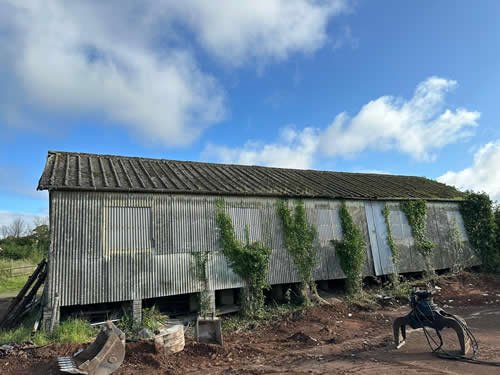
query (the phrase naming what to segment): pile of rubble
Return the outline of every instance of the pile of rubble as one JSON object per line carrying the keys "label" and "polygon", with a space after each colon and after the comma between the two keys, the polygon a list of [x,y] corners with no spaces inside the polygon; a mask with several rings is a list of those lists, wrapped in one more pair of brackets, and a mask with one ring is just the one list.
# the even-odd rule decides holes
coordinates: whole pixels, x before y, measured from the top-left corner
{"label": "pile of rubble", "polygon": [[4,358],[8,356],[13,355],[19,356],[21,353],[26,354],[26,350],[35,349],[36,345],[31,341],[28,341],[21,344],[11,344],[13,345],[8,344],[0,345],[0,358]]}

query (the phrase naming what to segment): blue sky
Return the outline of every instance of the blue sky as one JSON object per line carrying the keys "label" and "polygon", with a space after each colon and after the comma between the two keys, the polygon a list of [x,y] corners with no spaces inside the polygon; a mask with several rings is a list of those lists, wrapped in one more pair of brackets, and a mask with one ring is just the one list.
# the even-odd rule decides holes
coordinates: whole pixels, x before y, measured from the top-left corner
{"label": "blue sky", "polygon": [[22,214],[29,222],[36,215],[47,215],[48,194],[35,191],[49,149],[176,159],[360,172],[373,172],[427,176],[466,189],[485,190],[495,199],[500,199],[500,132],[499,119],[500,55],[500,1],[352,1],[272,0],[247,2],[186,0],[180,1],[79,2],[3,0],[0,4],[0,157],[0,226]]}

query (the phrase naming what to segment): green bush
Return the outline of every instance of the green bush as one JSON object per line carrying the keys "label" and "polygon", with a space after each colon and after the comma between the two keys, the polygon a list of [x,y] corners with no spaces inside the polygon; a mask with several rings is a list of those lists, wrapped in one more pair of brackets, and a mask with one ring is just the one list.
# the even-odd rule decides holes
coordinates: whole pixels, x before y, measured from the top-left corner
{"label": "green bush", "polygon": [[471,246],[480,258],[486,270],[493,272],[500,272],[500,248],[498,245],[500,242],[500,237],[498,233],[498,226],[496,222],[500,221],[498,209],[494,215],[492,205],[494,204],[486,193],[477,193],[468,191],[463,202],[461,202],[460,209]]}
{"label": "green bush", "polygon": [[48,228],[46,225],[42,225],[34,229],[31,235],[20,237],[9,237],[0,240],[0,246],[3,250],[0,254],[1,259],[2,258],[17,260],[22,259],[29,259],[34,263],[38,263],[43,257],[47,256],[49,247],[49,239]]}
{"label": "green bush", "polygon": [[4,258],[16,260],[24,259],[28,258],[33,250],[31,245],[22,245],[18,243],[17,239],[8,239],[0,241],[0,246],[3,250],[1,256]]}

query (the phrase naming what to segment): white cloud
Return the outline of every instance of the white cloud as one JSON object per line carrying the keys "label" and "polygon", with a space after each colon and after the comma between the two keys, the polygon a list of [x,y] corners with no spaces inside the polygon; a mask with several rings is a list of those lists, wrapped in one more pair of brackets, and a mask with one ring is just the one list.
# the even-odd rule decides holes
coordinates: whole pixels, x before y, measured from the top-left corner
{"label": "white cloud", "polygon": [[222,163],[230,163],[250,165],[260,165],[274,167],[305,169],[313,168],[314,160],[314,155],[316,151],[319,139],[317,130],[312,128],[306,128],[301,131],[297,131],[291,127],[282,128],[280,139],[277,143],[265,144],[249,141],[241,148],[232,148],[209,144],[202,154],[202,158],[206,160],[213,158]]}
{"label": "white cloud", "polygon": [[348,156],[361,152],[367,149],[387,151],[393,149],[406,153],[418,160],[431,160],[435,158],[435,152],[446,145],[467,137],[471,136],[480,116],[479,112],[471,111],[461,108],[455,110],[444,108],[445,94],[456,86],[456,81],[449,80],[437,77],[432,77],[418,84],[413,97],[409,100],[398,99],[391,96],[383,96],[364,105],[358,114],[351,118],[345,112],[336,116],[333,122],[326,130],[322,136],[320,146],[322,152],[329,156],[341,155]]}
{"label": "white cloud", "polygon": [[488,143],[480,148],[474,155],[472,166],[457,172],[450,171],[439,177],[437,181],[452,185],[462,190],[485,191],[494,200],[500,201],[500,174],[497,172],[500,165],[500,140]]}
{"label": "white cloud", "polygon": [[193,39],[220,62],[238,65],[254,59],[259,61],[280,60],[295,52],[313,52],[324,44],[327,38],[327,24],[332,17],[348,8],[343,0],[316,1],[312,0],[263,0],[236,2],[231,0],[207,1],[197,0],[175,1],[65,1],[61,0],[23,1],[8,0],[0,3],[0,78],[4,84],[3,91],[0,95],[0,113],[11,127],[37,126],[35,121],[25,117],[27,112],[47,112],[52,114],[74,116],[91,114],[109,118],[112,122],[123,125],[146,140],[171,146],[186,145],[197,139],[206,127],[221,120],[225,112],[223,91],[212,76],[202,70],[192,51],[195,46],[189,38]]}
{"label": "white cloud", "polygon": [[[250,140],[241,148],[231,148],[221,145],[208,144],[201,156],[205,159],[214,157],[219,161],[226,163],[250,164],[294,168],[313,168],[315,157],[320,153],[327,156],[350,156],[368,149],[386,151],[394,149],[407,154],[418,160],[432,160],[436,158],[436,151],[445,146],[471,136],[480,116],[479,112],[471,111],[461,108],[455,110],[443,109],[445,94],[457,85],[456,81],[436,77],[432,77],[418,84],[413,97],[407,101],[389,96],[384,96],[366,104],[355,117],[351,118],[345,113],[338,114],[332,124],[324,130],[308,127],[299,132],[293,128],[283,128],[279,142],[267,144]],[[380,170],[370,170],[374,173],[388,173]]]}
{"label": "white cloud", "polygon": [[348,0],[329,0],[325,1],[307,0],[260,0],[246,1],[218,0],[215,7],[213,2],[208,2],[204,0],[186,0],[175,2],[172,8],[184,19],[195,32],[201,45],[217,57],[229,63],[236,64],[244,62],[247,58],[268,59],[280,60],[295,52],[312,52],[323,46],[327,39],[327,24],[332,17],[348,10]]}
{"label": "white cloud", "polygon": [[[223,114],[223,97],[213,78],[201,71],[187,50],[168,47],[158,52],[148,46],[152,38],[146,16],[138,11],[136,20],[131,18],[133,9],[116,4],[113,9],[108,5],[87,2],[83,3],[54,1],[32,2],[14,2],[2,6],[4,15],[0,17],[0,23],[8,17],[7,33],[3,34],[0,46],[0,59],[10,66],[20,85],[35,107],[49,112],[64,113],[99,113],[109,117],[112,121],[125,124],[129,129],[147,139],[169,145],[185,145],[196,139],[205,127],[221,119]],[[11,117],[18,112],[10,110]]]}

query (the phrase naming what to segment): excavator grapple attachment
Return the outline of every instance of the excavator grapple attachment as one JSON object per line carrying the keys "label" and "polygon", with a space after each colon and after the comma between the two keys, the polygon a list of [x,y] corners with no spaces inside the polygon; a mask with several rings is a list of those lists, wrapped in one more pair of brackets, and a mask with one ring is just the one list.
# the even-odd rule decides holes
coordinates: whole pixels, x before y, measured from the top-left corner
{"label": "excavator grapple attachment", "polygon": [[394,341],[397,349],[401,348],[405,343],[406,339],[406,326],[408,325],[414,329],[427,327],[435,330],[440,342],[439,347],[434,350],[440,349],[444,345],[440,331],[445,328],[451,328],[455,330],[460,344],[460,355],[465,356],[471,349],[471,343],[469,335],[466,335],[467,325],[464,319],[458,316],[450,314],[440,308],[433,302],[432,293],[428,288],[423,290],[415,288],[411,296],[411,301],[410,305],[412,309],[407,315],[398,318],[394,320],[393,327]]}
{"label": "excavator grapple attachment", "polygon": [[125,356],[125,334],[114,325],[111,321],[107,321],[105,325],[100,332],[93,343],[89,345],[86,349],[76,353],[73,357],[58,357],[59,369],[63,372],[75,374],[100,375],[109,375],[119,368],[123,361]]}

